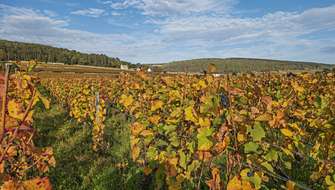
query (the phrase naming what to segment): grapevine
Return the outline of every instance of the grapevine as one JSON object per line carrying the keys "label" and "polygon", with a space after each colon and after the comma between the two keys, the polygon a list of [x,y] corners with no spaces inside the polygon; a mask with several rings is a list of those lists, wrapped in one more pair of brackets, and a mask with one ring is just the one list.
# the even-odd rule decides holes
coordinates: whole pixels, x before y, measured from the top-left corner
{"label": "grapevine", "polygon": [[[259,75],[247,74],[217,78],[210,76],[196,76],[178,75],[174,76],[160,75],[150,76],[140,72],[136,75],[122,74],[115,78],[89,79],[85,80],[53,79],[45,79],[41,82],[63,103],[69,106],[72,116],[81,122],[88,121],[92,122],[96,121],[94,101],[96,91],[103,96],[100,108],[104,110],[98,120],[102,127],[94,127],[96,142],[102,143],[101,135],[104,128],[103,122],[106,117],[106,107],[105,102],[112,102],[116,107],[132,116],[133,120],[129,127],[131,132],[130,141],[132,159],[141,167],[146,175],[153,175],[160,176],[157,188],[167,186],[171,189],[183,189],[188,187],[192,189],[199,189],[201,181],[205,180],[209,189],[260,189],[275,184],[289,189],[298,188],[308,189],[314,182],[328,189],[334,188],[335,142],[335,76],[334,72],[320,73],[304,73],[291,77],[280,74]],[[312,166],[308,166],[309,180],[304,182],[296,182],[289,176],[296,165],[301,165],[312,159]]]}
{"label": "grapevine", "polygon": [[[2,127],[1,141],[0,160],[0,181],[2,185],[1,189],[51,189],[51,185],[47,177],[43,177],[48,171],[50,166],[55,166],[55,160],[53,156],[53,151],[51,147],[39,148],[34,146],[33,137],[35,133],[35,129],[32,127],[33,121],[34,110],[38,102],[41,102],[48,110],[50,101],[42,95],[36,88],[37,83],[35,78],[29,75],[25,72],[8,73],[9,69],[7,67],[7,72],[5,75],[1,75],[1,78],[4,82],[4,86],[1,90],[1,99],[4,106],[2,107],[1,111],[2,115],[1,119]],[[27,173],[34,171],[39,175],[33,178]]]}

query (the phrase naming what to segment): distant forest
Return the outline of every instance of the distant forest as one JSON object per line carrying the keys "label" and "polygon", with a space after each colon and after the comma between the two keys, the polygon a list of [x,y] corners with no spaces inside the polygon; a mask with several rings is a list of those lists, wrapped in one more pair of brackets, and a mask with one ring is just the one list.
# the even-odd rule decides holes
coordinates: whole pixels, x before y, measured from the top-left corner
{"label": "distant forest", "polygon": [[0,40],[0,61],[17,60],[25,61],[32,60],[36,60],[41,62],[50,63],[63,63],[71,65],[86,65],[95,66],[114,67],[118,67],[122,64],[126,64],[128,65],[131,63],[123,61],[118,58],[109,57],[103,54],[92,54],[82,53],[74,50],[70,50],[62,48],[57,48],[50,46],[37,44],[17,42],[10,41],[4,40]]}

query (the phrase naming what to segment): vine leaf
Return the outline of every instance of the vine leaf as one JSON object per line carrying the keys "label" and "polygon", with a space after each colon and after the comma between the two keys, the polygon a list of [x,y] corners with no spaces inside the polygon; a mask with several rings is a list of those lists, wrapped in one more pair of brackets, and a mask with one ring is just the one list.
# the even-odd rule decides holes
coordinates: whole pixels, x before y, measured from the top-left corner
{"label": "vine leaf", "polygon": [[244,180],[240,180],[236,175],[234,178],[229,181],[227,186],[227,190],[253,190],[253,189],[249,181]]}
{"label": "vine leaf", "polygon": [[196,118],[196,117],[193,112],[194,112],[193,106],[190,106],[186,108],[185,111],[185,120],[187,121],[191,121],[195,123],[199,122],[198,121]]}
{"label": "vine leaf", "polygon": [[261,127],[261,123],[258,122],[257,121],[253,127],[248,126],[250,127],[247,128],[247,132],[250,133],[250,134],[254,141],[261,141],[261,139],[265,137],[265,132],[262,126]]}
{"label": "vine leaf", "polygon": [[244,151],[245,153],[249,153],[253,152],[257,153],[257,149],[259,148],[259,145],[253,142],[249,142],[245,144],[244,147]]}
{"label": "vine leaf", "polygon": [[262,180],[260,176],[259,176],[257,172],[253,172],[249,169],[245,169],[240,172],[240,173],[242,180],[251,182],[254,185],[255,189],[260,189],[261,187]]}
{"label": "vine leaf", "polygon": [[272,149],[265,155],[265,159],[268,161],[276,161],[277,163],[278,159],[278,155],[277,151],[276,151]]}
{"label": "vine leaf", "polygon": [[24,113],[22,112],[23,108],[22,110],[22,105],[18,103],[13,100],[9,100],[8,103],[8,108],[9,116],[16,119],[22,120],[24,116]]}
{"label": "vine leaf", "polygon": [[284,128],[286,129],[282,129],[280,130],[282,134],[283,134],[288,137],[292,137],[294,134],[291,130]]}
{"label": "vine leaf", "polygon": [[131,104],[132,106],[132,104],[134,100],[132,96],[131,95],[127,96],[123,94],[122,96],[121,94],[120,101],[119,102],[126,107],[129,107]]}
{"label": "vine leaf", "polygon": [[162,108],[163,104],[164,105],[163,101],[159,100],[156,101],[155,100],[151,107],[151,111],[155,111],[161,108]]}
{"label": "vine leaf", "polygon": [[201,128],[197,131],[200,132],[197,134],[198,144],[198,150],[202,151],[206,151],[211,150],[209,149],[213,146],[213,142],[207,138],[211,136],[212,136],[213,132],[213,129],[211,128]]}
{"label": "vine leaf", "polygon": [[268,121],[272,120],[272,115],[267,113],[265,113],[259,116],[254,120],[258,121]]}

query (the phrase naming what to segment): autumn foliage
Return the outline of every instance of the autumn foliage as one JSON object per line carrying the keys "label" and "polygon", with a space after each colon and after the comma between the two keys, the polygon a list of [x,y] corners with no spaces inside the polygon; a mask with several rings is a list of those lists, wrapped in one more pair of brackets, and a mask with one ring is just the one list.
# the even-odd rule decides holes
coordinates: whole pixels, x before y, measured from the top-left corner
{"label": "autumn foliage", "polygon": [[[51,147],[39,148],[34,146],[33,137],[36,133],[32,126],[33,122],[34,109],[40,101],[48,110],[49,106],[49,100],[40,94],[36,87],[36,79],[22,72],[17,72],[17,73],[5,75],[1,74],[1,88],[1,101],[4,105],[1,110],[2,116],[0,119],[2,124],[1,129],[2,132],[0,138],[1,143],[0,156],[0,179],[1,189],[5,190],[24,189],[32,190],[39,189],[51,189],[51,185],[48,178],[43,178],[43,175],[48,171],[50,166],[55,166],[55,160],[53,156],[53,151]],[[28,175],[28,173],[36,170],[37,176]]]}
{"label": "autumn foliage", "polygon": [[[205,183],[209,189],[259,189],[263,187],[284,187],[290,189],[299,188],[308,189],[310,185],[331,189],[335,188],[335,127],[335,73],[327,73],[306,73],[293,76],[278,74],[243,74],[218,78],[210,76],[193,76],[181,75],[171,76],[159,75],[149,76],[142,72],[136,75],[122,74],[117,78],[81,79],[45,79],[41,81],[61,103],[69,107],[71,115],[80,122],[90,122],[94,128],[93,139],[96,143],[95,150],[104,147],[103,133],[105,127],[104,122],[107,110],[112,106],[129,114],[133,121],[129,126],[131,133],[130,137],[131,157],[143,170],[146,176],[156,176],[157,189],[167,186],[171,189],[200,189],[201,184]],[[307,181],[295,181],[289,174],[305,166],[304,171],[308,176]],[[99,91],[100,103],[95,105],[96,93]]]}

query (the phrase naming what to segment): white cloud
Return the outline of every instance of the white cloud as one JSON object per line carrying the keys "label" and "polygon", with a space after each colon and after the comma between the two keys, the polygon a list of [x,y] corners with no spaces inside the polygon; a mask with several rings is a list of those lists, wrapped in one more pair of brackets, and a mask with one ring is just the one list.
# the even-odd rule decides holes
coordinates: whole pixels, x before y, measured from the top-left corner
{"label": "white cloud", "polygon": [[121,16],[122,14],[118,12],[111,12],[110,15],[115,16]]}
{"label": "white cloud", "polygon": [[267,14],[262,17],[254,18],[241,18],[229,16],[211,16],[205,15],[166,19],[157,23],[160,27],[159,32],[170,36],[174,38],[183,39],[190,39],[227,40],[234,40],[238,41],[249,38],[254,39],[260,37],[271,37],[275,38],[284,37],[298,36],[322,30],[335,30],[335,6],[334,6],[309,10],[301,13],[278,12]]}
{"label": "white cloud", "polygon": [[[156,32],[146,33],[136,31],[136,27],[126,34],[101,34],[79,30],[69,29],[69,21],[51,17],[41,11],[23,8],[19,8],[0,4],[0,38],[12,40],[45,44],[88,52],[103,53],[133,62],[164,62],[174,60],[207,57],[251,57],[285,59],[326,62],[334,64],[335,54],[329,53],[335,49],[328,44],[335,44],[334,36],[324,37],[307,38],[306,35],[312,35],[319,32],[335,30],[335,6],[311,9],[301,12],[276,12],[253,18],[232,16],[232,14],[191,14],[177,15],[170,10],[166,12],[175,16],[161,18],[149,17],[154,20],[149,23],[154,25]],[[107,22],[117,27],[127,27],[127,23],[120,23],[111,20]]]}
{"label": "white cloud", "polygon": [[87,8],[89,9],[84,9],[78,10],[71,12],[71,14],[76,15],[85,16],[90,17],[97,18],[101,16],[105,13],[105,10],[101,9],[91,8]]}
{"label": "white cloud", "polygon": [[163,16],[182,15],[194,13],[204,13],[209,12],[213,13],[213,12],[222,14],[228,12],[236,2],[236,0],[124,0],[120,2],[108,1],[101,2],[104,4],[110,4],[111,8],[116,9],[125,9],[131,7],[135,8],[141,11],[143,15],[159,16]]}

